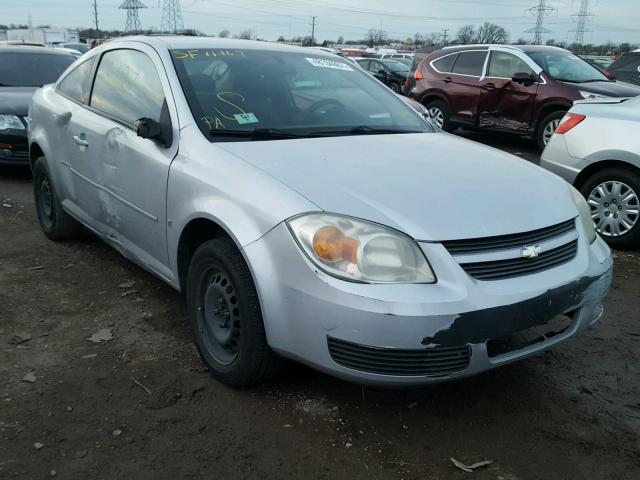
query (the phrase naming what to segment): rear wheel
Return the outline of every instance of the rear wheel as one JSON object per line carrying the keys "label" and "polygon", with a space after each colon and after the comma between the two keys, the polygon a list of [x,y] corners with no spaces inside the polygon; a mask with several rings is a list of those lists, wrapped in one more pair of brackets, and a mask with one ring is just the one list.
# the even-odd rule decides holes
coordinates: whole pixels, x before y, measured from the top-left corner
{"label": "rear wheel", "polygon": [[401,92],[401,88],[399,84],[394,82],[393,82],[389,84],[389,88],[395,93],[399,93]]}
{"label": "rear wheel", "polygon": [[608,168],[596,173],[583,184],[581,192],[589,204],[596,229],[613,249],[634,249],[640,247],[640,173],[622,168]]}
{"label": "rear wheel", "polygon": [[281,367],[283,360],[272,351],[267,343],[259,301],[251,274],[242,256],[230,239],[214,239],[203,243],[196,251],[189,266],[186,294],[191,327],[200,355],[213,376],[220,381],[231,386],[242,386],[259,383],[273,376]]}
{"label": "rear wheel", "polygon": [[57,195],[44,157],[39,157],[34,164],[33,175],[34,196],[36,207],[36,211],[40,226],[45,235],[52,240],[62,240],[72,238],[79,235],[82,227],[79,223],[64,211]]}
{"label": "rear wheel", "polygon": [[548,143],[566,112],[562,111],[557,111],[549,114],[544,117],[538,126],[536,137],[537,143],[540,150],[544,149]]}
{"label": "rear wheel", "polygon": [[434,123],[441,129],[445,131],[450,131],[449,111],[449,107],[444,101],[440,100],[434,100],[427,103],[426,107]]}

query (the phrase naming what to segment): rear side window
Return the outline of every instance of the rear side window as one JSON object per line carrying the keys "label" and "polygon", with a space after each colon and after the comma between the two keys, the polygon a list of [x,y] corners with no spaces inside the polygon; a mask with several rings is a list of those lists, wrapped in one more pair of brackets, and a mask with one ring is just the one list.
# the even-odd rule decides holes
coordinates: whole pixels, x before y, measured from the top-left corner
{"label": "rear side window", "polygon": [[141,118],[149,118],[160,122],[165,100],[161,82],[154,64],[146,54],[135,50],[122,49],[109,51],[103,55],[98,67],[94,84],[90,105],[95,108],[110,115],[127,124],[132,125]]}
{"label": "rear side window", "polygon": [[61,81],[58,86],[58,90],[64,95],[75,101],[82,103],[88,103],[90,88],[90,76],[94,60],[95,57],[80,64],[65,77]]}
{"label": "rear side window", "polygon": [[452,73],[464,75],[476,76],[481,77],[487,53],[484,51],[472,51],[468,52],[460,52],[454,65]]}
{"label": "rear side window", "polygon": [[454,63],[457,57],[456,53],[446,56],[436,60],[433,63],[433,67],[440,72],[444,73],[448,73],[452,72]]}

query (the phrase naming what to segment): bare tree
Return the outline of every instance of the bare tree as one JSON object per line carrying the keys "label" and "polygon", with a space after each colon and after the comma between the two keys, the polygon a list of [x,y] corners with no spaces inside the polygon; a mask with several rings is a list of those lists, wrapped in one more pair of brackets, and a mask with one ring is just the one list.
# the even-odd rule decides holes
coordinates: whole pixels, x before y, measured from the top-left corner
{"label": "bare tree", "polygon": [[462,44],[466,44],[475,43],[476,35],[475,26],[470,24],[464,26],[459,29],[457,35],[456,39],[457,43]]}
{"label": "bare tree", "polygon": [[370,29],[367,34],[366,39],[366,43],[371,47],[385,44],[387,41],[387,32],[381,29]]}
{"label": "bare tree", "polygon": [[509,35],[505,28],[499,25],[490,22],[486,22],[478,28],[477,34],[475,39],[475,43],[488,44],[503,44],[507,42],[509,38]]}
{"label": "bare tree", "polygon": [[255,36],[253,30],[249,29],[248,29],[241,31],[238,36],[239,39],[243,39],[250,40],[255,38]]}
{"label": "bare tree", "polygon": [[425,36],[419,33],[415,33],[413,37],[414,44],[417,46],[419,46],[423,44],[425,40]]}
{"label": "bare tree", "polygon": [[230,31],[226,29],[220,31],[218,35],[221,38],[228,38],[230,35]]}
{"label": "bare tree", "polygon": [[344,38],[342,35],[338,37],[337,42],[337,43],[341,45],[344,44]]}

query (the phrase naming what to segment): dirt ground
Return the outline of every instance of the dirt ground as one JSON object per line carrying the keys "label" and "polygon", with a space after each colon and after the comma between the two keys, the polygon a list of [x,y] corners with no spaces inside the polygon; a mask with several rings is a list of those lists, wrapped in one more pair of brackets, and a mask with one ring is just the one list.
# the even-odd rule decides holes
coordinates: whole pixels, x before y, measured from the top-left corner
{"label": "dirt ground", "polygon": [[[51,243],[39,232],[34,213],[29,174],[4,169],[0,173],[0,478],[126,479],[253,478],[280,479],[537,479],[640,479],[640,254],[616,253],[615,281],[605,304],[604,325],[558,349],[472,379],[425,388],[394,390],[370,389],[340,381],[295,364],[277,380],[257,388],[234,390],[215,382],[204,369],[192,343],[181,296],[91,236],[67,243]],[[487,459],[494,463],[471,474],[453,467],[451,457],[468,464]],[[98,332],[106,341],[96,344],[88,339]]]}

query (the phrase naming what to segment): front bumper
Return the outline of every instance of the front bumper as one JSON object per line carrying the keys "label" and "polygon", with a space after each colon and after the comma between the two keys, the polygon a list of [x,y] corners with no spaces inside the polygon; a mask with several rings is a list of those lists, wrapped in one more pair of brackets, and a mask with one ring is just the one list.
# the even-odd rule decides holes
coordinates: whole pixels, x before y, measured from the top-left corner
{"label": "front bumper", "polygon": [[28,142],[26,130],[12,130],[8,131],[0,132],[0,165],[28,165],[29,161]]}
{"label": "front bumper", "polygon": [[[591,246],[580,231],[577,256],[567,263],[531,275],[495,281],[480,281],[469,277],[443,246],[437,243],[420,243],[439,279],[434,285],[372,285],[346,282],[327,275],[315,267],[299,250],[285,225],[281,224],[259,240],[245,247],[244,254],[252,271],[260,299],[268,342],[275,351],[338,377],[360,383],[379,385],[416,385],[469,376],[520,359],[557,344],[589,328],[602,315],[601,302],[608,290],[612,279],[612,261],[609,249],[599,237]],[[490,355],[488,343],[530,327],[542,326],[557,315],[569,313],[572,319],[570,325],[559,334],[514,350]],[[417,375],[415,368],[423,365],[447,367],[442,369],[423,369]],[[412,367],[403,370],[398,365]],[[391,360],[400,358],[400,364]]]}

